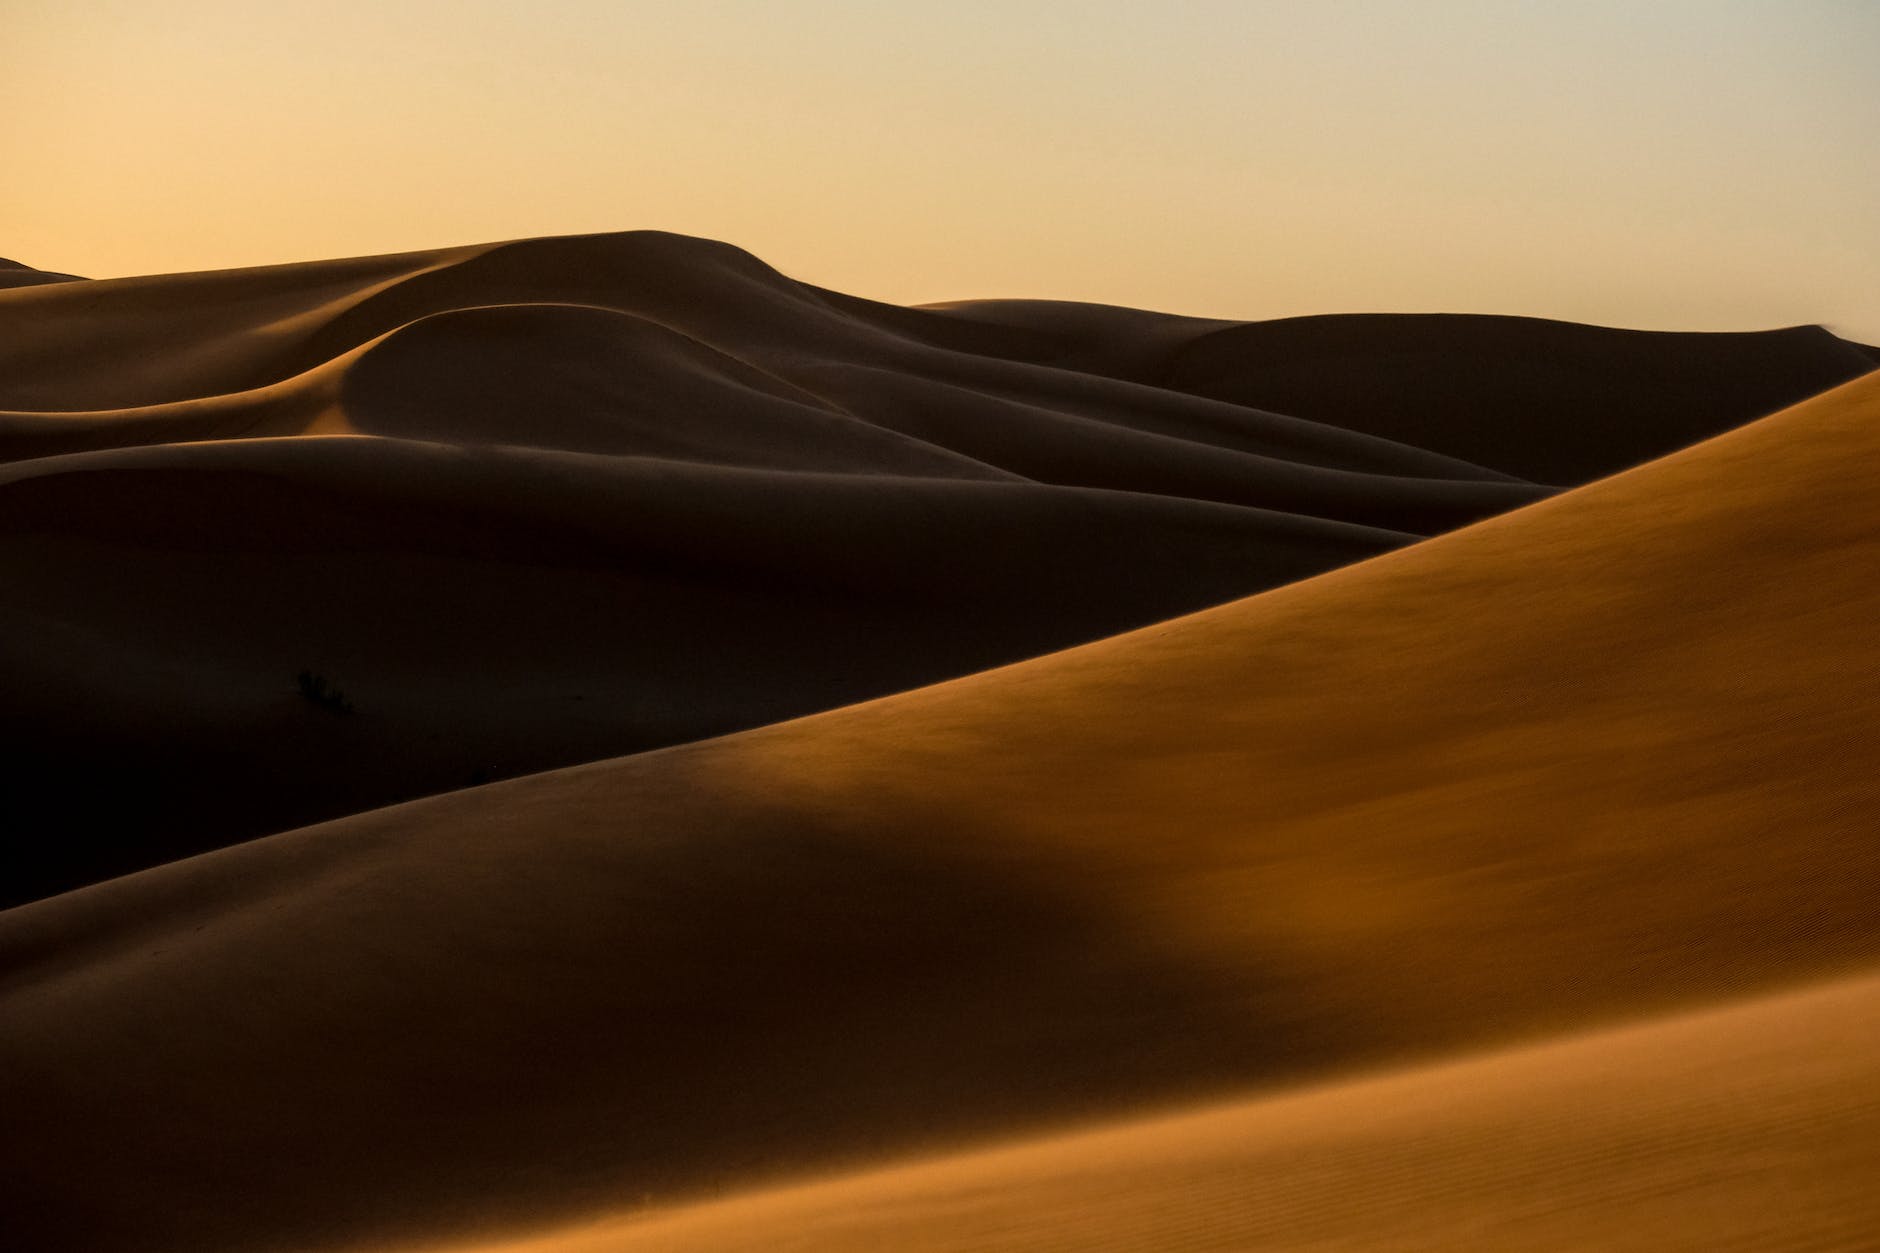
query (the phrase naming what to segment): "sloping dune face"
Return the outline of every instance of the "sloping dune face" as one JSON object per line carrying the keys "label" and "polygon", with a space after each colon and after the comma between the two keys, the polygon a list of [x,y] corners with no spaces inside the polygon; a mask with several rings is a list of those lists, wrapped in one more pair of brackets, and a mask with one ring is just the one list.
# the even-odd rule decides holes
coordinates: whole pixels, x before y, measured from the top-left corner
{"label": "sloping dune face", "polygon": [[[1012,301],[916,310],[879,305],[795,283],[734,248],[674,235],[638,234],[536,241],[224,273],[40,284],[0,294],[0,569],[14,610],[0,631],[0,810],[10,842],[2,902],[18,902],[253,836],[469,784],[737,731],[1005,664],[1288,583],[1544,497],[1558,485],[1718,432],[1872,367],[1862,351],[1815,329],[1739,336],[1665,336],[1496,319],[1372,319],[1360,339],[1086,306]],[[1416,370],[1380,373],[1373,344],[1415,339]],[[1499,456],[1514,429],[1566,432],[1528,459]],[[1614,379],[1630,371],[1651,401],[1614,413]],[[352,707],[302,698],[303,670]]]}
{"label": "sloping dune face", "polygon": [[[1234,604],[1019,665],[749,733],[385,809],[155,869],[1,914],[0,1106],[9,1111],[0,1210],[25,1215],[29,1248],[362,1248],[494,1237],[952,1145],[1310,1081],[1301,1106],[1223,1107],[1187,1131],[1123,1127],[1108,1147],[1020,1150],[1011,1177],[1039,1196],[960,1202],[943,1177],[851,1181],[885,1247],[958,1247],[971,1222],[1019,1224],[1106,1189],[1123,1248],[1325,1247],[1398,1227],[1407,1148],[1429,1137],[1428,1191],[1470,1222],[1457,1242],[1552,1248],[1667,1231],[1694,1248],[1679,1214],[1726,1222],[1687,1189],[1744,1177],[1756,1196],[1845,1206],[1834,1222],[1727,1230],[1740,1246],[1857,1247],[1880,1219],[1851,1181],[1872,1165],[1871,971],[1880,964],[1880,775],[1869,713],[1880,697],[1871,648],[1880,601],[1880,380],[1862,380],[1661,461],[1416,546]],[[1620,1038],[1432,1073],[1432,1060],[1825,980],[1839,990]],[[635,1247],[817,1246],[830,1206],[798,1197],[746,1226],[682,1214]],[[1219,1175],[1266,1161],[1306,1172],[1290,1218],[1277,1191],[1230,1201]],[[1351,1086],[1353,1071],[1420,1066],[1380,1091]],[[1629,1182],[1584,1155],[1609,1152],[1640,1163]],[[1547,1130],[1598,1101],[1618,1102],[1575,1130]],[[1052,1247],[1033,1226],[986,1247]],[[1341,1227],[1312,1197],[1369,1209]],[[1151,1217],[1185,1197],[1197,1205],[1173,1228]],[[1367,1090],[1396,1103],[1366,1128]],[[1767,1118],[1715,1106],[1768,1097]],[[1002,1176],[967,1162],[965,1190]]]}
{"label": "sloping dune face", "polygon": [[636,1221],[604,1223],[451,1253],[717,1253],[758,1247],[783,1253],[949,1253],[1077,1249],[1129,1253],[1183,1249],[1284,1251],[1513,1249],[1529,1253],[1686,1249],[1863,1249],[1873,1244],[1873,1182],[1880,1168],[1880,980],[1866,975],[1819,989],[1553,1044],[1287,1095],[736,1199]]}

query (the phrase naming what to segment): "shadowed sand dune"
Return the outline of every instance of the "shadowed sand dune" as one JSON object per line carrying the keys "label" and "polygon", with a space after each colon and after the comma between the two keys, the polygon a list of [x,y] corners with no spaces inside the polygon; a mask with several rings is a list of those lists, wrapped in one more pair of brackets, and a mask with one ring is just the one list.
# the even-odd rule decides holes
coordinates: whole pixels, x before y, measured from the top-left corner
{"label": "shadowed sand dune", "polygon": [[[1673,334],[1590,327],[1517,317],[1346,315],[1285,320],[1226,328],[1195,339],[1169,360],[1158,380],[1163,386],[1288,413],[1437,450],[1540,481],[1571,485],[1623,469],[1797,401],[1819,389],[1805,380],[1854,376],[1880,366],[1880,354],[1812,326],[1749,334]],[[1459,340],[1471,345],[1471,368],[1457,369],[1452,348]]]}
{"label": "shadowed sand dune", "polygon": [[1880,366],[1880,350],[1840,339],[1819,326],[1740,334],[1644,332],[1504,316],[1456,315],[1330,315],[1250,323],[1219,322],[1057,302],[998,300],[930,306],[936,311],[1055,336],[1060,364],[1291,415],[1437,450],[1538,482],[1574,485],[1642,462],[1768,413]]}
{"label": "shadowed sand dune", "polygon": [[[0,629],[0,903],[19,902],[235,841],[468,784],[738,731],[1032,657],[1291,582],[1541,498],[1556,486],[1703,438],[1872,367],[1863,350],[1815,328],[1747,335],[1660,335],[1507,319],[1375,318],[1236,325],[1094,306],[1005,301],[916,309],[875,304],[793,282],[734,247],[645,233],[522,242],[252,270],[40,285],[0,294],[0,568],[14,610]],[[357,712],[342,717],[297,695],[303,669],[342,689]]]}
{"label": "shadowed sand dune", "polygon": [[[1880,381],[1869,378],[1632,471],[1436,539],[1216,609],[1018,665],[726,738],[432,798],[221,850],[0,914],[0,1107],[8,1110],[0,1200],[32,1249],[358,1248],[501,1235],[1005,1137],[1408,1066],[1378,1122],[1353,1127],[1365,1088],[1328,1087],[1286,1106],[1220,1107],[1189,1132],[1133,1127],[991,1170],[1039,1193],[1040,1216],[1086,1187],[1152,1248],[1397,1231],[1392,1206],[1477,1204],[1469,1231],[1519,1228],[1547,1248],[1617,1228],[1616,1205],[1683,1238],[1680,1213],[1721,1228],[1731,1215],[1682,1192],[1687,1149],[1697,1185],[1750,1176],[1764,1195],[1849,1207],[1790,1228],[1828,1248],[1876,1222],[1849,1180],[1872,1164],[1869,971],[1880,961],[1880,780],[1869,713],[1880,699],[1871,649],[1880,600]],[[983,1170],[970,1161],[853,1183],[862,1222],[911,1247],[949,1247],[951,1225],[1027,1214],[1023,1197],[934,1203],[935,1172]],[[1431,1072],[1438,1059],[1832,979],[1822,996]],[[829,1207],[812,1199],[754,1199],[757,1227],[680,1215],[672,1239],[734,1249],[779,1224],[811,1242]],[[1310,1175],[1287,1213],[1223,1197],[1218,1168],[1281,1158]],[[1418,1195],[1397,1152],[1428,1135],[1434,1164]],[[1369,1179],[1348,1222],[1312,1209]],[[1525,1160],[1499,1139],[1512,1121],[1534,1139]],[[1185,1197],[1196,1206],[1179,1230],[1154,1225]],[[1546,1128],[1590,1105],[1598,1118],[1550,1137]],[[1440,1214],[1407,1221],[1428,1246]],[[1717,1112],[1746,1091],[1768,1107]],[[1644,1163],[1632,1180],[1597,1153]],[[1552,1161],[1561,1193],[1535,1193]]]}
{"label": "shadowed sand dune", "polygon": [[49,284],[76,281],[78,276],[53,272],[41,271],[12,260],[0,258],[0,289],[37,286]]}

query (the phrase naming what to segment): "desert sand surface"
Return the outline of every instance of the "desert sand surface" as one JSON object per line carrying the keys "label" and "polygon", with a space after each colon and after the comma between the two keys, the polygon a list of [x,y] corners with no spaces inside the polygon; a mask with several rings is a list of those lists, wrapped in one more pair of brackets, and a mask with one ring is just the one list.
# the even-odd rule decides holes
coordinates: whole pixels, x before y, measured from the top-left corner
{"label": "desert sand surface", "polygon": [[[1704,336],[1623,331],[1509,318],[1382,316],[1236,324],[1089,305],[1005,300],[908,309],[800,284],[734,247],[675,235],[632,234],[527,241],[238,271],[87,281],[14,268],[34,284],[0,293],[0,567],[15,610],[0,631],[0,827],[7,831],[0,904],[18,903],[256,836],[468,785],[740,731],[1003,665],[1257,593],[1441,533],[1731,428],[1874,368],[1870,352],[1818,328]],[[341,690],[355,713],[341,718],[298,695],[302,670]]]}
{"label": "desert sand surface", "polygon": [[1859,1249],[1873,1245],[1872,1187],[1880,1165],[1880,982],[1871,975],[1698,1015],[1283,1096],[1243,1102],[611,1223],[603,1222],[501,1244],[444,1246],[452,1253],[698,1253],[753,1248],[822,1253],[1089,1250],[1125,1253],[1170,1249],[1309,1251],[1515,1249],[1537,1253],[1681,1249]]}
{"label": "desert sand surface", "polygon": [[[1482,462],[1409,439],[1205,395],[1180,361],[1258,330],[1129,311],[1008,302],[894,310],[774,277],[741,253],[669,236],[560,241],[223,274],[30,287],[0,301],[20,344],[3,403],[35,449],[0,484],[9,579],[7,700],[49,771],[136,784],[20,844],[146,868],[0,912],[0,1209],[27,1250],[752,1248],[1871,1248],[1880,969],[1880,382],[1870,356],[1823,332],[1723,337],[1770,368],[1766,387],[1820,393],[1765,417],[1710,368],[1712,337],[1625,339],[1692,354],[1661,427],[1535,419],[1538,479],[1487,456],[1507,431],[1477,432]],[[331,803],[437,781],[414,765],[511,742],[502,766],[653,747],[234,843],[277,793],[312,787]],[[1510,352],[1495,320],[1436,318],[1401,333],[1450,335],[1453,367]],[[1486,400],[1528,375],[1566,388],[1582,366],[1511,368],[1443,435],[1529,420]],[[333,674],[359,711],[340,714],[298,696],[296,665]],[[1529,345],[1644,334],[1522,324]],[[189,825],[225,848],[154,866]],[[1685,445],[1574,487],[1597,460]],[[815,658],[836,658],[866,679],[813,688]]]}

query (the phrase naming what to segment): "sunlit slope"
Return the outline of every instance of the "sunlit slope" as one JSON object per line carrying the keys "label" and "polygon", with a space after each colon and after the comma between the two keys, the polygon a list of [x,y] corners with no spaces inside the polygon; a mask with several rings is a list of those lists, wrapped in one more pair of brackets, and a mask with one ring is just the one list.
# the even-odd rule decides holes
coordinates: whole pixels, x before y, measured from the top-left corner
{"label": "sunlit slope", "polygon": [[1190,1250],[1282,1251],[1518,1249],[1528,1253],[1581,1253],[1585,1250],[1858,1250],[1873,1247],[1880,1220],[1872,1182],[1880,1168],[1880,983],[1868,974],[1821,988],[1500,1054],[1274,1097],[722,1201],[636,1221],[592,1223],[512,1242],[453,1246],[450,1253],[702,1253],[759,1248],[785,1253],[1031,1253],[1067,1249],[1117,1253],[1183,1253]]}
{"label": "sunlit slope", "polygon": [[1872,733],[1880,380],[1854,384],[1691,451],[1432,542],[1223,608],[1048,658],[742,736],[415,803],[232,848],[0,915],[6,1031],[0,1038],[0,1100],[12,1121],[0,1208],[29,1215],[39,1248],[222,1248],[450,1235],[710,1193],[981,1137],[1559,1032],[1858,968],[1880,957],[1880,781]]}

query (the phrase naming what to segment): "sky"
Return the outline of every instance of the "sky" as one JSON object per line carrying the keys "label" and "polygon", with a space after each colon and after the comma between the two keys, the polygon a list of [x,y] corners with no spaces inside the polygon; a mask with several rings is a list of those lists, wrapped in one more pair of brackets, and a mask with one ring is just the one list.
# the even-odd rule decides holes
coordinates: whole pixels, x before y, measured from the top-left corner
{"label": "sky", "polygon": [[779,0],[409,0],[0,0],[0,256],[95,277],[290,262],[551,234],[655,228],[731,241],[804,281],[899,303],[1007,296],[1091,300],[1235,319],[1360,310],[1516,313],[1663,329],[1741,329],[1812,322],[1880,342],[1880,4],[1870,0]]}

